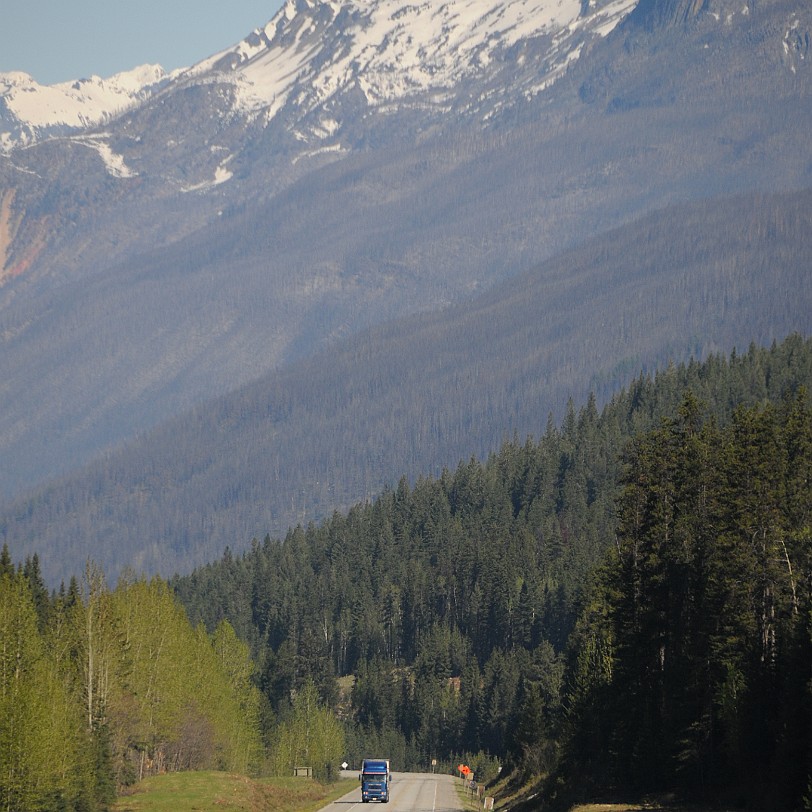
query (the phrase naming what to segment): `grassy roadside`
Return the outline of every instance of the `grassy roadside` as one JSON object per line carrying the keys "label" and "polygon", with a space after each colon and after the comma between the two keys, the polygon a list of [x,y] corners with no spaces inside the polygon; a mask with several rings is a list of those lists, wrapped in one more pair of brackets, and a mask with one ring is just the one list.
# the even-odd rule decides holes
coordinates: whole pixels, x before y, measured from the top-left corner
{"label": "grassy roadside", "polygon": [[112,808],[112,812],[201,812],[206,809],[221,812],[314,812],[350,791],[357,782],[347,779],[326,786],[305,778],[283,778],[251,779],[244,776],[219,772],[186,772],[162,775],[147,779],[134,786],[130,794],[120,796]]}
{"label": "grassy roadside", "polygon": [[455,791],[464,810],[477,810],[482,809],[482,801],[478,796],[465,786],[464,782],[460,779],[455,777],[454,782]]}
{"label": "grassy roadside", "polygon": [[[729,808],[714,806],[703,806],[677,802],[668,796],[657,800],[648,800],[631,803],[595,803],[577,804],[570,807],[567,812],[733,812]],[[520,809],[526,812],[537,808],[541,810],[542,806],[535,806],[533,802],[537,795],[538,779],[521,785],[515,781],[513,776],[507,775],[486,790],[487,795],[495,797],[494,810],[504,812]],[[456,785],[458,796],[465,811],[482,810],[482,801],[474,797],[464,789],[461,782]]]}
{"label": "grassy roadside", "polygon": [[591,804],[579,805],[572,808],[569,812],[726,812],[725,810],[716,808],[680,805],[667,805],[653,803],[649,804]]}

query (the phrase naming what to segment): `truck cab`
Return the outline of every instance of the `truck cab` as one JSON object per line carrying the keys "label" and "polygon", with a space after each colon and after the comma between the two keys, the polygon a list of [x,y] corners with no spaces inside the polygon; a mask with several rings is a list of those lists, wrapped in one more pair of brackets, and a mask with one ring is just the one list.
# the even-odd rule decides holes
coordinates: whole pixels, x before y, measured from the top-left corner
{"label": "truck cab", "polygon": [[366,803],[375,800],[385,803],[389,802],[391,776],[388,759],[364,759],[362,763],[361,778],[362,802]]}

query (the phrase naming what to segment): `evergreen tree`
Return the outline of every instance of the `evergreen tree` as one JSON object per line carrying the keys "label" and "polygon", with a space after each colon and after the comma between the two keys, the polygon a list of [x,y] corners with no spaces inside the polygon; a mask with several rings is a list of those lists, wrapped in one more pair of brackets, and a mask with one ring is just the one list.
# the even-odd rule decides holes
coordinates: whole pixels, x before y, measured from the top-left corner
{"label": "evergreen tree", "polygon": [[[702,419],[697,400],[688,396],[675,419],[635,441],[628,456],[624,491],[620,505],[616,553],[610,558],[596,592],[596,611],[584,617],[584,630],[571,671],[570,705],[574,713],[565,764],[582,764],[587,753],[602,748],[608,755],[597,772],[600,782],[617,781],[629,788],[651,789],[676,776],[684,792],[726,791],[749,799],[760,808],[790,809],[800,801],[810,757],[808,730],[812,718],[809,686],[799,675],[810,663],[809,610],[809,535],[807,511],[799,505],[812,501],[811,482],[795,475],[810,464],[809,408],[803,399],[785,408],[738,409],[725,429]],[[608,641],[611,667],[609,680],[584,680],[596,640]],[[595,700],[602,700],[611,728],[594,728]]]}

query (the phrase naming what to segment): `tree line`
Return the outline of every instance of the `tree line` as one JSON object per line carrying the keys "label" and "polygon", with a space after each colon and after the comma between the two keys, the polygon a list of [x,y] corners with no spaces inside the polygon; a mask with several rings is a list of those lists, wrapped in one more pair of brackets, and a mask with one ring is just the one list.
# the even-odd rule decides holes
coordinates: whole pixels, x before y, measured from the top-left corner
{"label": "tree line", "polygon": [[254,666],[247,644],[239,640],[226,619],[210,634],[200,625],[194,627],[166,581],[124,578],[110,591],[99,568],[89,563],[81,580],[72,579],[69,586],[50,596],[42,583],[37,556],[14,568],[6,546],[0,558],[0,808],[7,810],[91,810],[107,808],[121,790],[145,777],[173,770],[216,769],[251,774],[262,772],[290,775],[294,764],[315,758],[320,776],[326,763],[335,763],[343,749],[342,734],[334,715],[318,704],[316,691],[305,684],[286,722],[269,731],[263,725],[263,698],[254,682]]}
{"label": "tree line", "polygon": [[[634,510],[663,483],[635,472],[635,448],[646,448],[644,459],[681,478],[682,488],[697,484],[698,460],[675,456],[665,427],[687,411],[698,435],[715,427],[717,440],[741,469],[742,482],[705,482],[703,496],[732,518],[745,496],[733,487],[754,479],[750,464],[776,473],[776,491],[767,497],[776,515],[784,508],[788,484],[780,484],[776,454],[790,455],[779,439],[792,423],[794,512],[810,498],[802,473],[808,462],[809,432],[806,387],[812,382],[810,344],[795,335],[780,345],[668,368],[653,376],[642,376],[599,413],[593,397],[577,412],[571,403],[560,427],[551,421],[541,439],[511,440],[484,461],[469,460],[435,478],[404,479],[378,496],[322,523],[293,527],[282,541],[266,538],[241,557],[227,551],[221,560],[171,582],[192,617],[210,627],[227,617],[258,658],[260,688],[281,718],[302,682],[311,679],[345,724],[350,757],[384,746],[399,767],[424,769],[434,757],[453,765],[460,753],[483,774],[494,774],[497,762],[524,776],[555,773],[560,788],[586,764],[595,778],[589,790],[633,789],[668,783],[685,792],[722,792],[742,784],[733,756],[721,746],[721,711],[711,702],[702,708],[718,716],[695,718],[684,697],[673,701],[683,726],[656,726],[664,689],[623,713],[637,697],[620,693],[628,678],[612,683],[642,650],[628,629],[621,648],[619,632],[591,623],[628,622],[626,607],[609,603],[621,587],[606,576],[623,560]],[[718,552],[728,578],[698,615],[689,580],[681,586],[684,613],[676,612],[674,595],[663,593],[663,572],[635,570],[630,599],[640,600],[641,580],[664,604],[647,608],[660,623],[659,635],[687,635],[678,646],[700,639],[698,625],[718,626],[712,646],[733,646],[741,658],[751,626],[771,640],[772,666],[788,677],[790,665],[778,661],[785,645],[777,587],[749,565]],[[797,613],[802,614],[807,534],[796,515],[793,541],[774,539],[762,560],[778,573],[791,570]],[[736,700],[754,684],[744,661],[721,659],[702,672],[686,661],[668,680],[691,674],[713,698],[715,688],[702,680],[722,672]],[[740,614],[759,596],[766,620],[742,617],[738,643],[731,644],[725,590],[746,594],[735,607]],[[736,722],[725,735],[747,750],[746,717],[724,699]],[[698,518],[684,505],[676,535],[684,547]],[[744,425],[763,425],[774,441],[746,446]],[[797,729],[809,698],[795,685],[795,700],[782,713],[796,714]],[[704,450],[704,472],[722,472],[722,459]],[[809,645],[800,625],[793,626],[793,651]],[[656,690],[647,673],[634,675],[642,691]],[[678,748],[673,758],[646,743],[650,740]],[[705,558],[698,557],[692,577],[701,583]],[[591,728],[617,721],[601,738]],[[666,644],[659,655],[670,663],[676,657]],[[706,538],[716,538],[714,524],[702,528]],[[612,704],[600,691],[616,689]],[[790,695],[767,691],[781,703]],[[651,759],[656,771],[634,759]]]}

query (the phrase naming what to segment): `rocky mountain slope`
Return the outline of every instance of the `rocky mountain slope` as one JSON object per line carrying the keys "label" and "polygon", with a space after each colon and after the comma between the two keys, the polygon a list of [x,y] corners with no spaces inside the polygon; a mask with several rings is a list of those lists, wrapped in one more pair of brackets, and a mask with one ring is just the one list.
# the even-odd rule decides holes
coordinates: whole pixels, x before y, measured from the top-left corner
{"label": "rocky mountain slope", "polygon": [[[278,117],[302,139],[327,142],[335,149],[334,137],[352,117],[357,101],[348,103],[348,115],[338,115],[347,98],[361,95],[366,108],[385,111],[412,106],[447,110],[463,106],[484,116],[513,103],[518,95],[533,96],[551,84],[594,38],[604,36],[633,8],[636,0],[523,0],[509,4],[494,0],[452,0],[438,4],[405,4],[399,0],[289,0],[273,19],[241,42],[189,68],[167,75],[157,66],[146,66],[103,80],[98,77],[42,88],[24,74],[4,74],[0,88],[0,129],[6,150],[47,138],[69,129],[74,135],[111,120],[117,112],[145,106],[160,89],[165,91],[162,104],[182,89],[214,87],[228,102],[221,116],[258,120],[263,127]],[[461,97],[458,87],[467,80],[491,87],[476,99]],[[204,108],[193,119],[209,132],[217,122],[206,120]],[[533,49],[532,67],[516,53]]]}
{"label": "rocky mountain slope", "polygon": [[[452,300],[483,283],[492,271],[470,266],[464,236],[442,228],[441,243],[463,247],[437,264],[433,248],[423,256],[411,246],[421,224],[385,258],[378,255],[402,221],[429,214],[440,177],[462,172],[503,138],[489,131],[504,113],[551,83],[588,43],[608,33],[632,5],[628,0],[587,4],[540,1],[403,5],[392,0],[325,2],[290,1],[269,24],[238,44],[167,80],[164,86],[116,120],[58,137],[40,121],[45,139],[0,156],[0,195],[3,200],[0,306],[5,378],[30,379],[23,392],[11,386],[1,394],[0,446],[16,464],[5,466],[0,491],[6,493],[70,466],[206,396],[222,392],[367,323],[428,306]],[[390,218],[367,236],[358,228],[371,214]],[[515,270],[505,261],[499,275]]]}

